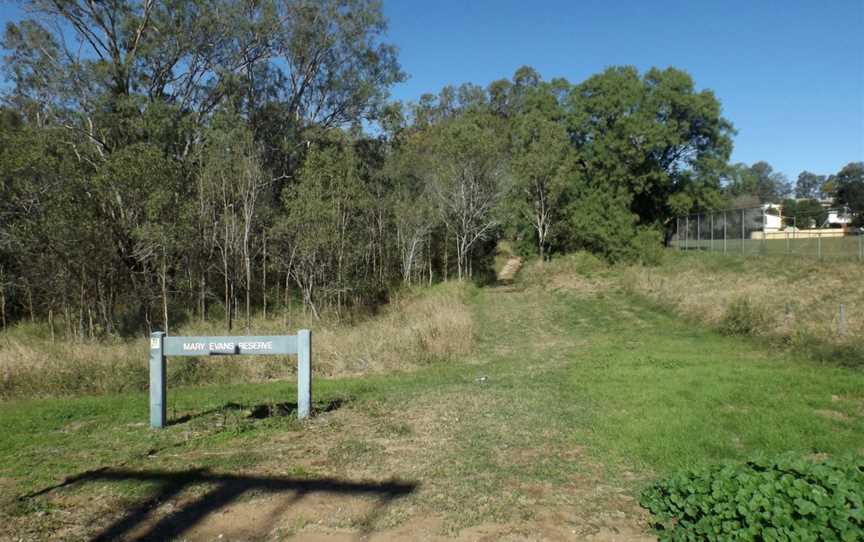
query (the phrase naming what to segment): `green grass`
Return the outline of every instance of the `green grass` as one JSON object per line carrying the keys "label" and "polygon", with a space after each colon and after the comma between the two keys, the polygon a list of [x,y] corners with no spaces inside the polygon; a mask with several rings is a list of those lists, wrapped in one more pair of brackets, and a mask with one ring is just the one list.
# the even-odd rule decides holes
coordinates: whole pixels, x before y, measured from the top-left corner
{"label": "green grass", "polygon": [[820,240],[814,237],[782,239],[768,239],[764,240],[756,239],[727,239],[724,245],[723,239],[707,240],[690,240],[686,243],[680,242],[678,246],[683,250],[699,250],[733,254],[757,255],[787,255],[817,258],[821,254],[822,259],[835,259],[864,260],[864,239],[860,236],[847,236],[843,237],[826,237]]}
{"label": "green grass", "polygon": [[[4,482],[0,513],[10,518],[12,531],[49,539],[69,518],[61,512],[70,504],[47,495],[21,500],[15,498],[62,482],[67,477],[102,467],[180,471],[204,467],[221,472],[287,472],[300,477],[399,478],[421,484],[407,505],[373,521],[373,527],[398,523],[408,514],[436,513],[454,529],[487,522],[529,521],[539,510],[576,502],[585,523],[614,505],[600,489],[613,486],[633,496],[650,480],[689,466],[789,451],[811,454],[864,453],[864,372],[818,364],[744,340],[726,337],[660,312],[613,290],[594,294],[566,288],[553,291],[525,284],[520,287],[483,290],[471,299],[479,337],[475,354],[412,372],[366,377],[314,381],[315,398],[321,408],[342,400],[340,408],[301,425],[291,415],[255,418],[254,406],[293,401],[295,390],[291,382],[170,389],[169,418],[185,420],[159,432],[148,429],[145,393],[94,397],[13,401],[0,404],[0,482]],[[154,486],[130,482],[81,485],[69,490],[81,499],[110,498],[128,506],[154,494]],[[77,517],[85,534],[107,521],[78,500]],[[321,461],[310,465],[310,454]]]}

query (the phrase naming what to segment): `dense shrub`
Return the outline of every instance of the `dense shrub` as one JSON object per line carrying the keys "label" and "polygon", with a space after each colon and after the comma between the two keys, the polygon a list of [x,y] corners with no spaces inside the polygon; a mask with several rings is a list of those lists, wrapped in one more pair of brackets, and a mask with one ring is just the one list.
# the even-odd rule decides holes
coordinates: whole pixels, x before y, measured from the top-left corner
{"label": "dense shrub", "polygon": [[687,471],[655,484],[644,491],[640,503],[654,515],[656,529],[662,541],[707,540],[755,541],[770,540],[828,540],[861,541],[864,537],[864,457],[819,461],[786,455],[775,459],[750,461],[742,465],[711,466]]}
{"label": "dense shrub", "polygon": [[663,236],[661,232],[653,228],[643,227],[637,229],[636,233],[631,242],[632,249],[631,260],[640,264],[650,266],[656,266],[662,263],[666,253],[663,243]]}
{"label": "dense shrub", "polygon": [[721,322],[721,331],[725,334],[735,336],[747,336],[756,335],[764,331],[771,325],[772,321],[771,313],[765,306],[755,303],[748,298],[738,298],[730,303]]}

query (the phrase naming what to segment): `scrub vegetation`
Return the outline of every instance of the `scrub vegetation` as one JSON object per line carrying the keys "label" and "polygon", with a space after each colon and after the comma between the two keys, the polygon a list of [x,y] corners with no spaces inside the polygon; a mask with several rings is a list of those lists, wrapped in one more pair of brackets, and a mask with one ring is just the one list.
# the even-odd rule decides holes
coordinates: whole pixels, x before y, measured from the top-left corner
{"label": "scrub vegetation", "polygon": [[[253,327],[259,334],[288,334],[287,329],[310,327],[314,329],[315,375],[328,376],[360,375],[406,370],[440,362],[448,362],[471,351],[474,343],[475,325],[467,304],[475,289],[467,283],[445,283],[429,288],[405,289],[377,314],[356,315],[352,321],[325,319],[316,322],[311,314],[272,315],[266,319],[260,315],[252,320]],[[147,340],[143,338],[94,341],[51,341],[44,327],[22,322],[0,336],[0,398],[114,393],[146,390],[148,385]],[[292,379],[296,370],[294,361],[284,356],[228,357],[173,358],[168,365],[168,386],[255,382]],[[178,334],[195,335],[218,335],[224,332],[220,325],[198,322],[186,324],[178,330]]]}
{"label": "scrub vegetation", "polygon": [[[0,404],[0,421],[7,430],[0,452],[4,524],[17,536],[33,538],[86,538],[129,523],[126,535],[146,533],[201,538],[223,534],[236,537],[363,533],[383,539],[405,537],[418,530],[467,541],[482,536],[603,537],[646,541],[656,521],[637,505],[643,490],[680,472],[786,454],[812,462],[864,454],[864,376],[859,369],[817,362],[747,338],[730,337],[638,299],[618,282],[619,270],[586,253],[545,262],[531,262],[507,285],[477,290],[463,298],[475,328],[474,347],[447,360],[405,372],[314,380],[315,418],[303,425],[293,418],[294,385],[288,382],[169,388],[169,427],[159,432],[146,428],[146,395],[139,391],[95,397],[12,400]],[[295,489],[243,492],[221,512],[186,521],[188,511],[217,506],[208,489],[216,479],[234,489],[263,477],[289,480]],[[377,499],[327,489],[332,480],[363,482],[382,489],[396,482],[412,487],[379,507]],[[326,481],[298,500],[302,481]],[[177,496],[160,497],[177,486]],[[245,475],[246,482],[224,476]]]}
{"label": "scrub vegetation", "polygon": [[[825,262],[793,257],[775,256],[759,256],[747,257],[716,254],[690,254],[671,251],[666,253],[661,265],[632,267],[620,270],[620,283],[632,294],[660,308],[719,329],[727,334],[757,337],[776,349],[797,352],[823,362],[860,367],[864,365],[864,290],[860,287],[862,263],[840,260]],[[844,307],[843,321],[840,320],[840,304]]]}

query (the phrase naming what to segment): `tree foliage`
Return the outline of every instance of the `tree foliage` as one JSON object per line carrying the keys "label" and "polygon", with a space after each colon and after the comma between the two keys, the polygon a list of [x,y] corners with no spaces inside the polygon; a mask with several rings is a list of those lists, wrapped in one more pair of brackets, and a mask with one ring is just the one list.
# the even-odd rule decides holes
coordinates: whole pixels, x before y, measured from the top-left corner
{"label": "tree foliage", "polygon": [[835,201],[837,205],[847,207],[850,211],[856,215],[856,223],[860,224],[864,224],[864,162],[851,162],[840,170],[837,174],[830,177],[829,181],[834,188],[835,194]]}
{"label": "tree foliage", "polygon": [[[287,310],[296,297],[309,312],[345,315],[350,308],[383,302],[393,285],[487,277],[497,240],[508,235],[522,251],[546,257],[572,250],[590,250],[612,260],[648,258],[680,214],[721,208],[733,198],[772,199],[785,194],[787,182],[766,164],[728,166],[734,131],[711,90],[699,90],[689,75],[679,70],[612,67],[577,84],[560,78],[547,81],[530,65],[484,87],[469,83],[430,92],[409,103],[387,102],[389,87],[404,79],[393,45],[385,41],[386,21],[377,0],[266,0],[252,3],[233,0],[33,0],[22,3],[33,17],[7,25],[3,41],[6,82],[0,114],[0,308],[2,322],[46,317],[59,323],[64,334],[80,338],[166,329],[185,318],[221,320],[229,330],[242,321],[249,328],[254,311]],[[831,178],[838,196],[856,207],[854,168]]]}

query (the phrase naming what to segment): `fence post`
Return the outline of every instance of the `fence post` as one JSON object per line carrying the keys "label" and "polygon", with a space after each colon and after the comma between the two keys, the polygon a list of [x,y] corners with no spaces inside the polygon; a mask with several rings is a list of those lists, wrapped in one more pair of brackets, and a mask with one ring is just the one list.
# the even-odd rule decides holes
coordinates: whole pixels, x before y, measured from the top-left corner
{"label": "fence post", "polygon": [[150,337],[149,378],[149,392],[150,426],[154,428],[163,428],[166,424],[166,364],[164,352],[164,332],[153,332]]}
{"label": "fence post", "polygon": [[309,417],[311,408],[311,355],[312,351],[311,340],[311,331],[306,329],[298,331],[298,403],[298,419],[304,419]]}
{"label": "fence post", "polygon": [[790,253],[790,247],[789,232],[787,229],[785,232],[786,250],[786,254],[789,255]]}
{"label": "fence post", "polygon": [[710,222],[711,224],[710,229],[711,227],[710,246],[710,251],[714,252],[714,216],[713,212],[710,216],[711,217],[711,221]]}
{"label": "fence post", "polygon": [[727,213],[724,209],[723,218],[723,251],[725,255],[727,252]]}
{"label": "fence post", "polygon": [[701,250],[702,247],[701,242],[701,214],[697,216],[697,250]]}
{"label": "fence post", "polygon": [[680,234],[680,216],[676,218],[676,238],[677,236],[676,243],[677,247],[681,252],[682,248]]}
{"label": "fence post", "polygon": [[820,261],[822,258],[822,250],[821,235],[821,231],[817,233],[817,257]]}
{"label": "fence post", "polygon": [[685,250],[689,250],[689,214],[685,219]]}
{"label": "fence post", "polygon": [[741,253],[744,254],[745,250],[745,233],[746,229],[745,224],[745,211],[743,208],[741,211]]}
{"label": "fence post", "polygon": [[837,335],[841,337],[845,335],[846,331],[846,313],[844,304],[839,304],[839,310],[837,328]]}
{"label": "fence post", "polygon": [[864,261],[864,227],[859,229],[858,238],[858,257],[859,261]]}

